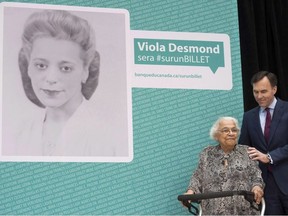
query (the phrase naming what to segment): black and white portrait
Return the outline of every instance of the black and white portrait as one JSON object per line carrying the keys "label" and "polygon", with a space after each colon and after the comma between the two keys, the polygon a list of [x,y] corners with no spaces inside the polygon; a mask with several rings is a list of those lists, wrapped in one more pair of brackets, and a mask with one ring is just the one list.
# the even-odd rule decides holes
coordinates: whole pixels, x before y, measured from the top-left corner
{"label": "black and white portrait", "polygon": [[2,32],[1,78],[2,90],[2,126],[1,161],[19,161],[110,162],[120,162],[131,161],[133,157],[131,97],[131,91],[129,77],[129,15],[126,10],[118,9],[108,9],[27,4],[7,3],[1,5],[3,11]]}

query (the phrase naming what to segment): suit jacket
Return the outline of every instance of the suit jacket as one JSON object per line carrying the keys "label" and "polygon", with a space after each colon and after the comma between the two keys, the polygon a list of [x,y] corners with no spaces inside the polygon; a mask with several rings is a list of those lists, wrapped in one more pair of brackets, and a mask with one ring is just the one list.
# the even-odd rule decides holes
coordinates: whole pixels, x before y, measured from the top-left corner
{"label": "suit jacket", "polygon": [[[263,133],[261,129],[259,114],[259,106],[248,111],[244,113],[240,137],[238,142],[241,144],[248,145],[254,147],[263,153],[269,153],[273,160],[272,170],[275,180],[278,185],[280,189],[284,194],[288,195],[288,132],[288,102],[278,99],[274,111],[271,123],[270,132],[270,136],[268,144],[266,144]],[[262,171],[262,176],[265,182],[267,179],[268,165],[260,162],[259,165]]]}

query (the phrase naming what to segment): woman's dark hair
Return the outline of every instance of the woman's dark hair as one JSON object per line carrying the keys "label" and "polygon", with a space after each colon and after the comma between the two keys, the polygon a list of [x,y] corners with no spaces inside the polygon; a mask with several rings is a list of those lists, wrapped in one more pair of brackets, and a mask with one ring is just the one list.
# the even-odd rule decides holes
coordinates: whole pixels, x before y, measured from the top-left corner
{"label": "woman's dark hair", "polygon": [[34,13],[27,19],[22,36],[22,47],[19,52],[18,60],[19,68],[21,73],[22,81],[25,93],[29,100],[41,107],[45,107],[36,96],[32,87],[31,79],[28,75],[28,70],[30,55],[33,47],[33,43],[36,38],[47,37],[52,37],[52,38],[68,40],[79,44],[82,50],[81,58],[84,62],[84,66],[88,68],[89,73],[88,78],[85,83],[82,83],[82,94],[88,101],[93,94],[98,84],[99,74],[100,57],[95,47],[95,39],[94,32],[87,21],[66,11],[60,10],[45,10],[43,11]]}

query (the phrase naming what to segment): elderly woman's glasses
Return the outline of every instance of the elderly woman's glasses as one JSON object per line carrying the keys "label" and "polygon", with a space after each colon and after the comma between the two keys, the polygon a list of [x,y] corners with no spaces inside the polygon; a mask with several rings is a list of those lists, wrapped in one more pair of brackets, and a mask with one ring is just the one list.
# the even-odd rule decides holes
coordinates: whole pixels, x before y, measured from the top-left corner
{"label": "elderly woman's glasses", "polygon": [[222,128],[221,130],[217,130],[224,134],[229,134],[231,132],[233,134],[235,134],[239,132],[239,129],[235,128]]}

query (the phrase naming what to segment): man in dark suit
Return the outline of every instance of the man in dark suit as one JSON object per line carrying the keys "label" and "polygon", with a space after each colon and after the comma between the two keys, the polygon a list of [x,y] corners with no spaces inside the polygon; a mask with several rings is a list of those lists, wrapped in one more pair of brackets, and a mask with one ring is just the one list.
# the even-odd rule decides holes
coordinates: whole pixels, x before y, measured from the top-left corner
{"label": "man in dark suit", "polygon": [[288,214],[288,102],[282,100],[274,96],[277,90],[277,78],[275,74],[265,71],[260,71],[252,77],[251,81],[254,97],[259,106],[244,113],[240,137],[239,140],[239,144],[249,145],[250,147],[248,151],[249,157],[253,160],[258,160],[262,172],[262,176],[265,183],[264,197],[266,202],[266,215],[275,215]]}

